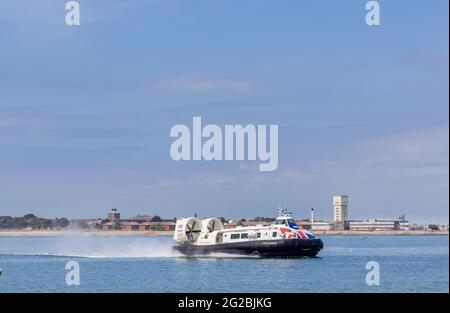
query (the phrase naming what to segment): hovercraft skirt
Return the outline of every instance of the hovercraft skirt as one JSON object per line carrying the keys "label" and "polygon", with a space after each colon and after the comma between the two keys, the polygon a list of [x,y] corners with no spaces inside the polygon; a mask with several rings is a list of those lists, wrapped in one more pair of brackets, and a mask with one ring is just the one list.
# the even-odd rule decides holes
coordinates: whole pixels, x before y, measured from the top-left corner
{"label": "hovercraft skirt", "polygon": [[244,255],[257,255],[265,257],[287,257],[316,256],[319,251],[323,248],[323,243],[321,239],[316,238],[312,239],[294,239],[260,240],[218,244],[212,245],[201,245],[189,244],[187,243],[183,245],[175,246],[174,249],[187,256],[206,255],[213,253],[222,253]]}

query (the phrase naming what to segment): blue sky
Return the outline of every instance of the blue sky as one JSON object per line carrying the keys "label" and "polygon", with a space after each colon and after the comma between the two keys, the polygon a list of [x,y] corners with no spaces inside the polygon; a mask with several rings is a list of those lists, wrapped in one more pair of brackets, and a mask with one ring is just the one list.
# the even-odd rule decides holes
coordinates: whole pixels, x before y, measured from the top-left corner
{"label": "blue sky", "polygon": [[[365,23],[365,1],[259,1],[255,0],[199,1],[180,0],[128,1],[81,1],[81,26],[72,28],[65,24],[65,1],[52,0],[34,1],[17,0],[0,2],[0,215],[20,215],[31,212],[48,217],[99,217],[115,205],[127,216],[156,213],[166,217],[185,216],[194,214],[236,217],[273,216],[278,202],[288,207],[300,218],[306,218],[310,207],[315,207],[317,218],[332,219],[332,194],[350,195],[350,218],[396,217],[404,213],[411,221],[448,223],[449,195],[448,1],[381,1],[381,27],[368,27]],[[170,128],[177,123],[190,124],[194,115],[201,116],[204,123],[225,124],[279,124],[279,164],[276,172],[257,172],[257,161],[175,162],[169,156]]]}

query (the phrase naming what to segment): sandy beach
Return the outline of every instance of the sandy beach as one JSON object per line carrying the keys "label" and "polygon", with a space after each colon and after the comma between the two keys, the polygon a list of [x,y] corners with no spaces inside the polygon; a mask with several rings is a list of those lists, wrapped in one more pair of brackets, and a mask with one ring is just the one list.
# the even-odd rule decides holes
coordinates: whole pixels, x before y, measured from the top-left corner
{"label": "sandy beach", "polygon": [[[86,231],[64,230],[4,230],[0,232],[0,237],[29,236],[149,236],[147,235],[156,236],[173,236],[173,231],[95,231]],[[313,233],[317,235],[338,236],[419,236],[417,235],[446,236],[450,235],[448,231],[376,231],[372,232],[366,231],[313,231]]]}

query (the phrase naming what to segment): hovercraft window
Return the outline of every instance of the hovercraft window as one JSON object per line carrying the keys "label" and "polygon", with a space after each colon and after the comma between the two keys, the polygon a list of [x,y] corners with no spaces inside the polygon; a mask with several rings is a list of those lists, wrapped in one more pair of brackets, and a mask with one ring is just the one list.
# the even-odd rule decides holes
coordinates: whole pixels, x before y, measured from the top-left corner
{"label": "hovercraft window", "polygon": [[272,235],[272,237],[277,237],[277,232],[273,232]]}
{"label": "hovercraft window", "polygon": [[241,235],[241,239],[247,239],[248,237],[248,233],[242,233]]}
{"label": "hovercraft window", "polygon": [[256,235],[257,238],[261,238],[261,234],[259,231]]}
{"label": "hovercraft window", "polygon": [[231,234],[230,237],[230,239],[239,239],[240,238],[240,234]]}
{"label": "hovercraft window", "polygon": [[288,226],[292,227],[290,226],[298,226],[294,219],[289,219],[287,220]]}

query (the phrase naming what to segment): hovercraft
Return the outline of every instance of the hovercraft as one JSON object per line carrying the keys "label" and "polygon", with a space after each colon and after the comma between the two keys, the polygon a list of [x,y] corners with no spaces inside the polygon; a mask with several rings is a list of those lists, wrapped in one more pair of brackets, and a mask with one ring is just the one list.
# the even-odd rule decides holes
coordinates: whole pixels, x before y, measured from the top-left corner
{"label": "hovercraft", "polygon": [[313,257],[317,255],[319,251],[323,249],[323,244],[322,240],[303,228],[299,227],[295,221],[285,209],[280,209],[279,215],[271,225],[260,225],[244,227],[240,226],[233,228],[226,229],[221,220],[217,218],[208,218],[200,220],[196,217],[184,218],[177,220],[174,239],[178,244],[173,248],[177,251],[186,256],[200,256],[215,253],[221,253],[243,255],[252,255],[266,257]]}

